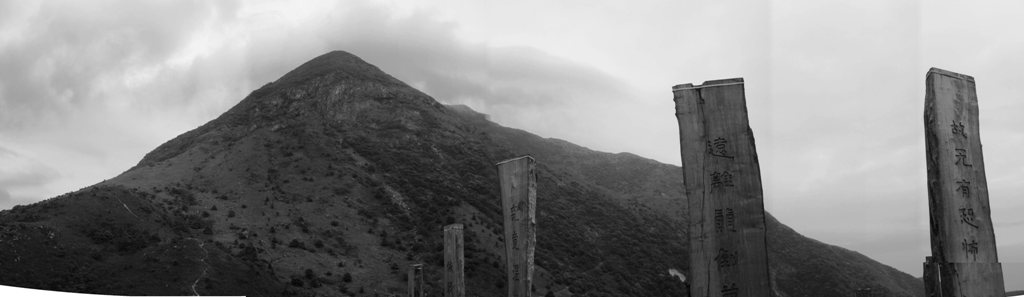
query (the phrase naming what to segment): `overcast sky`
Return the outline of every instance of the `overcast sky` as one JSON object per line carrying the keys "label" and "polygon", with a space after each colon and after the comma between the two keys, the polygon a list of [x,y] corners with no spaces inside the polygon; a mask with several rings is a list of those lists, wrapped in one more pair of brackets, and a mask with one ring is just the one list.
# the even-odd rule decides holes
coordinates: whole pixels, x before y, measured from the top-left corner
{"label": "overcast sky", "polygon": [[919,277],[924,257],[929,254],[923,133],[924,76],[929,67],[938,67],[976,77],[993,221],[1009,289],[1024,289],[1024,164],[1024,58],[1024,1],[991,1],[975,5],[942,1],[693,1],[509,1],[443,0],[433,1],[308,1],[298,4],[246,1],[0,1],[0,208],[37,201],[88,186],[123,172],[161,143],[217,117],[255,89],[316,56],[331,50],[348,50],[444,103],[467,104],[502,124],[609,152],[629,152],[678,166],[680,149],[670,86],[730,77],[744,77],[751,125],[756,138],[768,211],[804,235],[854,250]]}

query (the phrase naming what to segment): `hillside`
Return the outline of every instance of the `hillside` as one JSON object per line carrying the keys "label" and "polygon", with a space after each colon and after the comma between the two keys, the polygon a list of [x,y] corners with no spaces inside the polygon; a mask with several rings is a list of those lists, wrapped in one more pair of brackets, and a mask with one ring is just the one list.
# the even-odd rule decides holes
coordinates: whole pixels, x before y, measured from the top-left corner
{"label": "hillside", "polygon": [[[633,155],[596,152],[561,140],[544,138],[519,130],[503,127],[464,106],[445,106],[349,53],[332,52],[316,58],[255,91],[218,118],[159,146],[127,172],[93,186],[31,205],[0,212],[0,284],[67,291],[128,295],[383,296],[403,293],[406,266],[425,262],[430,295],[439,295],[442,226],[455,222],[466,224],[467,290],[471,296],[499,296],[504,294],[503,248],[495,162],[528,153],[538,161],[538,223],[535,292],[541,297],[549,291],[584,296],[685,296],[685,286],[667,270],[687,271],[681,169]],[[853,296],[855,288],[870,287],[893,296],[920,296],[923,290],[920,281],[854,252],[808,239],[770,217],[768,230],[771,266],[780,296]]]}

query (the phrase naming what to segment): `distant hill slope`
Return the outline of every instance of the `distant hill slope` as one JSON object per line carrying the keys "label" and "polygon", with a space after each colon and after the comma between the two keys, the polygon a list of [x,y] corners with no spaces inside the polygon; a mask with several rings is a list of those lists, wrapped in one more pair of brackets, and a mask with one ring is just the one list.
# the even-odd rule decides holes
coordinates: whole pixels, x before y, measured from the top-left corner
{"label": "distant hill slope", "polygon": [[[519,130],[502,127],[464,106],[445,106],[349,53],[331,52],[309,61],[278,80],[261,87],[218,118],[159,146],[127,172],[97,185],[31,205],[0,212],[0,284],[67,291],[127,295],[372,296],[403,295],[405,270],[412,263],[425,262],[429,294],[438,296],[441,273],[441,230],[445,223],[466,223],[467,290],[471,296],[499,296],[504,294],[503,248],[495,162],[528,153],[538,160],[538,245],[535,290],[539,297],[550,291],[585,296],[686,296],[685,286],[667,270],[687,271],[687,244],[680,168],[632,155],[596,152],[561,140],[544,138]],[[870,287],[892,296],[922,296],[920,281],[857,253],[806,238],[771,218],[769,222],[770,263],[780,296],[853,296],[856,288]]]}

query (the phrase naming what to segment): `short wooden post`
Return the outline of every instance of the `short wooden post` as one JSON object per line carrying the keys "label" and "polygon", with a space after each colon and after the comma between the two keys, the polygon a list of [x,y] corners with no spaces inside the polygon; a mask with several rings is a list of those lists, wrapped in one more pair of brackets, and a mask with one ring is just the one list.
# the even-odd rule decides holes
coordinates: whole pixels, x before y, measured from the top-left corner
{"label": "short wooden post", "polygon": [[749,126],[742,78],[707,81],[702,85],[683,84],[673,87],[674,98],[680,130],[680,139],[685,191],[689,212],[690,272],[687,276],[690,284],[690,297],[768,297],[771,291],[767,259],[765,219],[759,166],[752,132]]}
{"label": "short wooden post", "polygon": [[423,279],[423,272],[422,270],[423,264],[416,263],[418,264],[410,264],[407,277],[408,291],[408,297],[416,297],[417,277],[418,276],[419,295],[420,297],[424,296],[423,287],[424,286]]}
{"label": "short wooden post", "polygon": [[415,297],[415,267],[411,264],[408,269],[407,280],[407,288],[408,288],[407,292],[408,292],[407,296],[411,297]]}
{"label": "short wooden post", "polygon": [[535,244],[535,229],[536,185],[535,162],[531,156],[524,156],[497,163],[504,220],[504,230],[506,250],[508,297],[531,297]]}
{"label": "short wooden post", "polygon": [[444,248],[445,268],[444,279],[445,283],[444,292],[444,296],[449,297],[465,297],[464,264],[464,259],[463,224],[451,224],[444,227]]}
{"label": "short wooden post", "polygon": [[933,278],[925,281],[926,285],[938,285],[941,297],[995,297],[1005,295],[1001,266],[998,260],[995,238],[991,220],[986,178],[979,132],[978,104],[974,77],[935,68],[931,68],[926,75],[926,90],[924,114],[928,192],[932,254],[931,260],[937,267],[938,273],[924,271]]}

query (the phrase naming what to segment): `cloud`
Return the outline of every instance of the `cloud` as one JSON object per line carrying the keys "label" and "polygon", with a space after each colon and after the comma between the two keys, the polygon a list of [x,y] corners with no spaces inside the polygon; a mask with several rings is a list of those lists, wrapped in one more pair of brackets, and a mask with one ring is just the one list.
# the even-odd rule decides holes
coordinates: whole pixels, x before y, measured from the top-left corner
{"label": "cloud", "polygon": [[[0,74],[0,127],[0,131],[29,127],[38,123],[59,121],[67,115],[95,106],[111,106],[160,104],[159,100],[169,99],[163,93],[155,92],[145,96],[112,96],[115,92],[133,89],[135,84],[143,84],[166,72],[168,61],[183,50],[197,30],[203,29],[204,24],[215,22],[225,14],[230,15],[235,8],[233,2],[177,1],[86,2],[70,1],[7,3],[6,12],[19,23],[0,34],[0,65],[5,71]],[[178,89],[189,90],[196,81],[184,80],[173,85]],[[181,96],[174,101],[191,97]]]}
{"label": "cloud", "polygon": [[767,208],[781,220],[812,237],[854,248],[918,275],[920,264],[887,259],[918,258],[927,221],[922,132],[923,77],[929,65],[972,74],[978,79],[984,144],[994,221],[1006,225],[1001,234],[1011,234],[1021,226],[1003,221],[1024,207],[1012,198],[1024,187],[1024,156],[1015,152],[1024,144],[1024,117],[1014,116],[1024,103],[1015,99],[1024,91],[1021,59],[1014,56],[1024,49],[1024,40],[1005,31],[1024,26],[1024,19],[1009,17],[1023,10],[1022,4],[954,6],[914,2],[860,1],[728,3],[697,5],[677,1],[637,4],[526,1],[511,3],[454,0],[447,5],[419,4],[413,8],[377,1],[235,2],[186,1],[78,2],[0,2],[0,121],[0,143],[34,165],[0,176],[9,186],[0,194],[14,200],[37,200],[92,184],[122,172],[159,144],[218,116],[255,89],[310,59],[331,50],[347,50],[444,102],[465,104],[488,114],[499,123],[606,151],[628,151],[678,165],[678,135],[669,88],[674,84],[744,76],[751,125],[756,136]]}
{"label": "cloud", "polygon": [[0,188],[25,187],[39,186],[47,183],[60,176],[57,171],[37,161],[0,146],[0,164],[5,164],[0,169]]}
{"label": "cloud", "polygon": [[[4,3],[4,16],[14,20],[0,32],[0,107],[0,141],[36,161],[33,166],[58,170],[7,173],[7,183],[21,187],[16,196],[34,201],[86,186],[118,174],[162,142],[216,117],[257,87],[274,80],[301,63],[332,49],[348,50],[445,102],[465,104],[492,115],[500,122],[550,136],[568,137],[596,123],[629,93],[626,84],[600,70],[560,58],[528,46],[492,46],[458,37],[459,25],[436,18],[432,11],[412,10],[399,15],[384,4],[369,1],[309,2],[304,7],[282,2],[142,2],[83,2]],[[599,144],[600,137],[582,137]],[[579,109],[580,113],[563,113],[567,109]],[[551,125],[553,118],[566,125]]]}
{"label": "cloud", "polygon": [[42,163],[24,155],[0,146],[0,190],[0,209],[5,209],[18,204],[30,203],[43,197],[33,197],[32,193],[44,187],[58,179],[60,175],[57,171]]}

